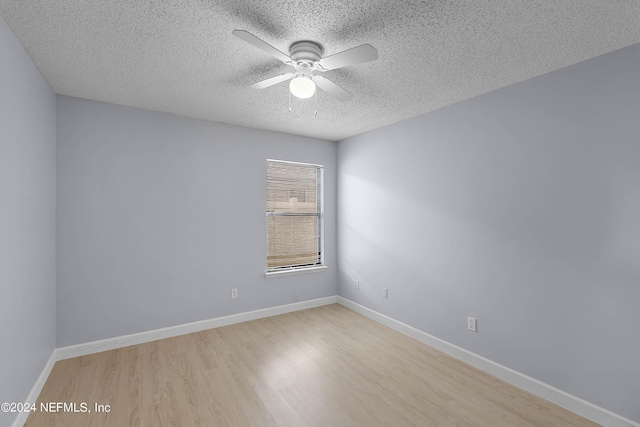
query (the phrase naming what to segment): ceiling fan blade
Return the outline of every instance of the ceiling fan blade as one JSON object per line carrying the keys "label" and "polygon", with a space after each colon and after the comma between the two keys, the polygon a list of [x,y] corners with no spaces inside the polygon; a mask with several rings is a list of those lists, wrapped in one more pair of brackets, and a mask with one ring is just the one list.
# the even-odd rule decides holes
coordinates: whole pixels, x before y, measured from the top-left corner
{"label": "ceiling fan blade", "polygon": [[318,87],[319,87],[324,91],[335,98],[341,101],[347,101],[353,98],[353,95],[331,81],[321,76],[316,75],[314,78],[314,81]]}
{"label": "ceiling fan blade", "polygon": [[237,29],[232,31],[233,35],[251,44],[265,52],[284,62],[292,60],[286,55],[277,49],[260,39],[254,35],[246,31]]}
{"label": "ceiling fan blade", "polygon": [[293,78],[295,75],[295,73],[286,73],[281,75],[270,78],[253,84],[250,87],[257,89],[263,89],[265,88]]}
{"label": "ceiling fan blade", "polygon": [[331,70],[347,66],[361,63],[371,61],[378,59],[378,55],[377,50],[367,43],[359,46],[352,48],[330,56],[320,59],[319,64],[326,70]]}

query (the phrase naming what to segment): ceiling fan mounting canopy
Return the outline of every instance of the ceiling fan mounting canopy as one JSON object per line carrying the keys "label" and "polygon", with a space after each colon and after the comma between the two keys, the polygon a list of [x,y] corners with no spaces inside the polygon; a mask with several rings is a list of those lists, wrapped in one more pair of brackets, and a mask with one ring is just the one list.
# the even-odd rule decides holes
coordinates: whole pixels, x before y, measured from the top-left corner
{"label": "ceiling fan mounting canopy", "polygon": [[[322,58],[324,51],[322,44],[308,40],[295,41],[289,48],[290,56],[287,55],[249,32],[242,30],[234,30],[232,34],[278,59],[284,63],[295,68],[295,72],[286,73],[252,84],[252,88],[262,89],[292,79],[297,80],[295,87],[298,83],[310,89],[305,94],[314,93],[316,85],[328,94],[341,101],[348,101],[354,96],[322,75],[313,75],[313,71],[324,72],[348,66],[371,61],[378,59],[378,53],[371,45],[365,44]],[[302,98],[308,97],[296,95],[292,87],[291,93]]]}

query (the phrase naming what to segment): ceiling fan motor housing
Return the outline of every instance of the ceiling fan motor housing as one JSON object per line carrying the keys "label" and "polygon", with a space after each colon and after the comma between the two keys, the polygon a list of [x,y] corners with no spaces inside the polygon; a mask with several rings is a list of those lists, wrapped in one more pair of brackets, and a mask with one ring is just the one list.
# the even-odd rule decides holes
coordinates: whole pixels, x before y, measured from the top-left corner
{"label": "ceiling fan motor housing", "polygon": [[323,52],[322,46],[318,43],[311,41],[304,40],[295,42],[290,46],[290,55],[291,59],[297,63],[304,62],[314,63],[320,60]]}

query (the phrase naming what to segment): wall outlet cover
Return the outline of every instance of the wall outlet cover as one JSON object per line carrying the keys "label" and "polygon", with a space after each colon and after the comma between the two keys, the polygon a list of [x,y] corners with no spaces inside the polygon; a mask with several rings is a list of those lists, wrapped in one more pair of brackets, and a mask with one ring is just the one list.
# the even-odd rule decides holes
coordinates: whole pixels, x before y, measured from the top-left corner
{"label": "wall outlet cover", "polygon": [[476,332],[477,330],[477,322],[476,318],[472,317],[468,317],[468,324],[467,326],[470,331]]}

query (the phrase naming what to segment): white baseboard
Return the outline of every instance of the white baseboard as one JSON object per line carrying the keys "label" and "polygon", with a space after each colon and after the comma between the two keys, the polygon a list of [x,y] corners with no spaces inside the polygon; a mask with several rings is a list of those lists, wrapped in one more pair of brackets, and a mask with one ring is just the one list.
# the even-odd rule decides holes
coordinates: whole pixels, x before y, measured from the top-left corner
{"label": "white baseboard", "polygon": [[524,390],[529,392],[590,420],[607,427],[640,427],[640,424],[572,395],[547,384],[454,345],[401,322],[342,297],[338,295],[337,302],[342,305],[369,318],[387,326],[467,363]]}
{"label": "white baseboard", "polygon": [[124,347],[176,336],[258,319],[330,304],[337,303],[337,296],[331,296],[252,311],[216,318],[159,329],[80,344],[57,348],[56,353],[57,360],[61,360]]}
{"label": "white baseboard", "polygon": [[[337,303],[439,350],[520,388],[606,427],[640,427],[640,424],[523,374],[426,333],[340,296],[326,297],[268,308],[165,328],[55,349],[25,401],[35,403],[56,361],[142,343],[258,319],[330,304]],[[28,413],[19,413],[11,427],[21,427],[27,421]]]}
{"label": "white baseboard", "polygon": [[[27,397],[23,402],[35,403],[44,385],[56,362],[56,350],[54,349],[37,380],[30,391]],[[11,427],[23,427],[24,423],[26,422],[30,412],[19,412]]]}

